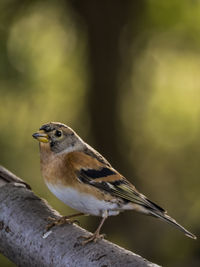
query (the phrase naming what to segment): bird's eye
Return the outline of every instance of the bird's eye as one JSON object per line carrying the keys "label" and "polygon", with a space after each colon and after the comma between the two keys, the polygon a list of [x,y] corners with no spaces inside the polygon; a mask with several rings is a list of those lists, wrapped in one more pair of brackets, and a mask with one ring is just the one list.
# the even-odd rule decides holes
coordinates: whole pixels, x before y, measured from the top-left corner
{"label": "bird's eye", "polygon": [[62,131],[58,130],[55,131],[55,136],[57,137],[61,137],[62,135]]}

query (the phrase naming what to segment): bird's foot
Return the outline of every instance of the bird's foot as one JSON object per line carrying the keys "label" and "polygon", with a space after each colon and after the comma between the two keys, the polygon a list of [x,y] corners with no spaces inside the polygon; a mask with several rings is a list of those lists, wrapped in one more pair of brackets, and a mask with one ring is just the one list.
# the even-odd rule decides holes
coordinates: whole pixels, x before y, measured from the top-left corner
{"label": "bird's foot", "polygon": [[105,236],[105,234],[93,233],[95,234],[93,234],[89,236],[80,236],[80,238],[85,239],[85,240],[80,243],[83,245],[85,245],[91,242],[97,242],[99,240],[104,238]]}
{"label": "bird's foot", "polygon": [[68,224],[78,223],[79,225],[79,221],[77,220],[71,220],[69,217],[71,216],[64,216],[60,218],[59,219],[51,217],[48,217],[48,221],[52,221],[50,223],[46,225],[46,230],[48,231],[53,227],[57,225]]}

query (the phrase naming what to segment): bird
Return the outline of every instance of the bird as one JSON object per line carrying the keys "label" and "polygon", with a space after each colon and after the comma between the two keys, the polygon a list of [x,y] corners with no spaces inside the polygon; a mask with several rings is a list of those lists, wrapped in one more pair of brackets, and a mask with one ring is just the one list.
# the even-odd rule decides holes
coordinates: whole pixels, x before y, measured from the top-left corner
{"label": "bird", "polygon": [[40,162],[42,175],[47,186],[52,193],[59,199],[67,205],[80,212],[75,214],[56,219],[51,223],[47,225],[47,230],[53,226],[72,222],[72,218],[83,215],[91,215],[101,217],[101,221],[96,230],[92,235],[87,236],[83,236],[84,240],[81,244],[86,244],[103,238],[104,236],[99,233],[106,219],[110,216],[114,216],[126,210],[132,210],[158,218],[174,226],[183,232],[187,236],[196,240],[196,236],[187,230],[168,215],[166,211],[158,205],[150,200],[144,195],[139,192],[136,187],[115,169],[111,165],[101,154],[81,139],[77,133],[71,127],[59,122],[51,122],[41,126],[37,132],[31,135],[39,141],[40,153]]}

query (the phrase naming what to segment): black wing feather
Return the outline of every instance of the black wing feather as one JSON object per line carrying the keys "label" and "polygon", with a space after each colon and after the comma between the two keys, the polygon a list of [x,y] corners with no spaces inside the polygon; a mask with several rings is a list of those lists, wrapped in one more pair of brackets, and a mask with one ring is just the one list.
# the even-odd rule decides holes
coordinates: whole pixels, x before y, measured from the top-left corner
{"label": "black wing feather", "polygon": [[[126,179],[121,176],[113,169],[109,167],[102,167],[104,168],[94,169],[81,169],[77,174],[78,177],[80,181],[86,184],[88,184],[97,188],[104,191],[108,192],[114,196],[119,197],[126,201],[129,201],[147,208],[153,210],[158,210],[161,212],[165,212],[165,210],[156,204],[149,200],[143,195],[138,192]],[[96,181],[96,179],[101,178],[105,178],[106,176],[110,176],[113,175],[119,175],[119,180],[111,181]]]}

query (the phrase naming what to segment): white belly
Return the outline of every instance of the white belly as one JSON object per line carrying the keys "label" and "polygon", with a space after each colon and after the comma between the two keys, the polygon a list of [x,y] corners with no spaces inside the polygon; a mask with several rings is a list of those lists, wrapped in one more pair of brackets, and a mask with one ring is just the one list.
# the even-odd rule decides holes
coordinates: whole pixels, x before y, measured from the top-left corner
{"label": "white belly", "polygon": [[107,201],[99,200],[96,198],[90,195],[82,193],[80,193],[76,190],[72,188],[68,187],[55,186],[55,185],[46,182],[47,185],[50,191],[58,198],[63,202],[72,208],[84,213],[93,215],[97,216],[101,216],[105,212],[103,211],[108,211],[108,215],[117,215],[119,212],[117,203],[112,203]]}

